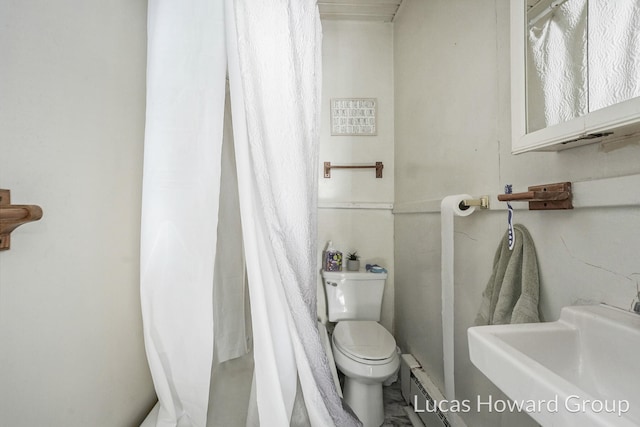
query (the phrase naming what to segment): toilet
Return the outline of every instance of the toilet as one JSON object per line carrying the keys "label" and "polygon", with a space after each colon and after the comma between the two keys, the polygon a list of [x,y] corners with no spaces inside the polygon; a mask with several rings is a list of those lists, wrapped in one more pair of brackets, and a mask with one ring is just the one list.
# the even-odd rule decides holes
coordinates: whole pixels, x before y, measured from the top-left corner
{"label": "toilet", "polygon": [[345,401],[360,419],[365,427],[379,427],[384,421],[382,388],[383,382],[398,372],[400,362],[394,337],[379,323],[386,273],[373,273],[361,271],[354,272],[350,271],[334,272],[323,271],[322,275],[326,296],[328,320],[337,323],[333,332],[331,341],[333,358],[337,367],[345,376],[343,395]]}

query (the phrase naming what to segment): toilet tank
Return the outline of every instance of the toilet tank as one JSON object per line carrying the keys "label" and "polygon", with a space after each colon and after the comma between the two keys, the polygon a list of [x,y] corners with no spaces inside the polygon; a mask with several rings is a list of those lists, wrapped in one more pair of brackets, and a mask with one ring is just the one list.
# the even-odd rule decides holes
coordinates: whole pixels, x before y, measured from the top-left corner
{"label": "toilet tank", "polygon": [[322,274],[327,300],[328,321],[336,322],[342,320],[368,320],[379,321],[380,319],[382,301],[385,281],[387,277],[387,273],[373,273],[358,271],[330,272],[322,270]]}

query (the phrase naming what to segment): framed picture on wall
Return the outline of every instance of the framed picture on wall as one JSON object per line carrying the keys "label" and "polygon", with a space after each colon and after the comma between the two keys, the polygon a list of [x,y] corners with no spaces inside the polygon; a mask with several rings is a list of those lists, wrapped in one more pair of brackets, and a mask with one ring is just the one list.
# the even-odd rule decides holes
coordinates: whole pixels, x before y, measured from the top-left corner
{"label": "framed picture on wall", "polygon": [[377,135],[377,98],[331,98],[330,103],[331,135],[336,136],[368,136]]}

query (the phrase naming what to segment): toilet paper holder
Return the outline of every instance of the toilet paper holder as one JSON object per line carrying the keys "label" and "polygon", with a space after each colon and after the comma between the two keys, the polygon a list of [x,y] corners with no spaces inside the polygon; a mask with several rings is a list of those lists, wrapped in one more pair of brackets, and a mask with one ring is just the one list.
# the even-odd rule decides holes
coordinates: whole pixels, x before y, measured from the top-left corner
{"label": "toilet paper holder", "polygon": [[465,199],[460,202],[459,207],[461,210],[465,210],[473,206],[478,207],[482,209],[489,209],[489,195],[485,195],[480,197],[477,199]]}

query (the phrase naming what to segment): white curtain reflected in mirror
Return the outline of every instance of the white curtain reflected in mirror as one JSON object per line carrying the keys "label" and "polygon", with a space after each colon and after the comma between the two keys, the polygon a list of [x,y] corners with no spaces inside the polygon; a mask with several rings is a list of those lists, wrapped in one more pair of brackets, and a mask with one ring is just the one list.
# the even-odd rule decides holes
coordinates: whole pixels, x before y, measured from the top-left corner
{"label": "white curtain reflected in mirror", "polygon": [[640,0],[589,0],[589,46],[588,50],[589,58],[588,62],[589,70],[589,111],[593,111],[636,97],[640,96]]}
{"label": "white curtain reflected in mirror", "polygon": [[527,132],[531,132],[573,119],[599,109],[636,97],[640,96],[640,0],[541,0],[527,10]]}
{"label": "white curtain reflected in mirror", "polygon": [[539,7],[530,9],[528,20],[527,69],[527,130],[531,132],[578,117],[587,113],[588,92],[587,87],[587,0],[568,0],[557,6],[549,5],[540,11]]}

